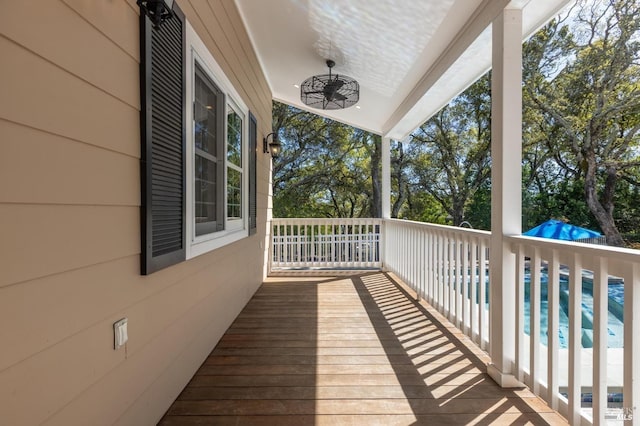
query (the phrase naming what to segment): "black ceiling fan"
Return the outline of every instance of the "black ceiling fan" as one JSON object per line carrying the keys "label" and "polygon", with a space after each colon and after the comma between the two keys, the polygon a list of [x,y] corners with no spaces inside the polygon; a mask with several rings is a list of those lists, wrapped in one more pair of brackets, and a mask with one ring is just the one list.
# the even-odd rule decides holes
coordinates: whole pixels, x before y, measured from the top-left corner
{"label": "black ceiling fan", "polygon": [[332,74],[332,69],[335,65],[334,60],[325,60],[329,70],[329,74],[325,74],[313,76],[305,80],[301,85],[301,99],[303,103],[314,108],[326,110],[341,109],[350,107],[356,104],[359,99],[359,85],[357,81],[350,77],[344,75]]}

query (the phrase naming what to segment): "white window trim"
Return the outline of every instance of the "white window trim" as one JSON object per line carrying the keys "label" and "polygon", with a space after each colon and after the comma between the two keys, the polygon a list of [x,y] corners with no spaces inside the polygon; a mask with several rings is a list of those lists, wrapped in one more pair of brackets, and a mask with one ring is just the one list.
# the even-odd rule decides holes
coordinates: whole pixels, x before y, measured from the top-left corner
{"label": "white window trim", "polygon": [[[225,118],[225,180],[224,187],[226,191],[228,183],[227,180],[228,175],[227,170],[230,168],[239,171],[242,175],[242,197],[241,201],[242,207],[242,218],[238,219],[229,219],[227,215],[228,211],[227,205],[225,202],[225,229],[232,231],[242,229],[246,229],[248,221],[247,218],[248,210],[247,206],[248,200],[248,180],[246,174],[248,170],[248,162],[247,158],[248,152],[248,125],[247,121],[248,117],[248,113],[242,110],[232,98],[227,97],[225,101],[225,107],[226,111]],[[229,108],[238,114],[242,121],[242,138],[241,167],[226,162],[227,149],[227,133],[228,129],[226,117],[228,117],[228,110]]]}
{"label": "white window trim", "polygon": [[[240,96],[188,21],[186,21],[186,49],[187,53],[186,68],[186,144],[185,156],[186,160],[186,258],[189,259],[211,251],[242,239],[248,237],[248,168],[249,164],[248,159],[248,108]],[[224,194],[225,204],[223,208],[225,224],[225,230],[195,237],[194,209],[195,190],[194,185],[194,144],[193,121],[194,83],[195,60],[196,60],[218,87],[225,95],[224,127],[225,165],[225,171]],[[242,117],[242,205],[242,219],[227,220],[227,205],[226,201],[227,181],[226,151],[227,147],[227,129],[226,110],[231,103]]]}

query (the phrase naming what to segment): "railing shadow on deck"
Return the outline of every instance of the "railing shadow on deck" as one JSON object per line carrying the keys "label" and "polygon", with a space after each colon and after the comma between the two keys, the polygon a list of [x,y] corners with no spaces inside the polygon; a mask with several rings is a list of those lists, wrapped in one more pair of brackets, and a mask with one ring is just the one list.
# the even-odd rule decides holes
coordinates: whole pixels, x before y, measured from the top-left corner
{"label": "railing shadow on deck", "polygon": [[354,276],[352,280],[405,395],[417,420],[415,424],[468,424],[487,425],[508,419],[508,424],[548,424],[551,416],[556,420],[562,420],[557,414],[549,416],[535,411],[543,406],[548,415],[553,411],[527,389],[503,389],[498,387],[485,372],[489,358],[465,336],[438,313],[419,302],[397,281],[389,274],[381,272]]}

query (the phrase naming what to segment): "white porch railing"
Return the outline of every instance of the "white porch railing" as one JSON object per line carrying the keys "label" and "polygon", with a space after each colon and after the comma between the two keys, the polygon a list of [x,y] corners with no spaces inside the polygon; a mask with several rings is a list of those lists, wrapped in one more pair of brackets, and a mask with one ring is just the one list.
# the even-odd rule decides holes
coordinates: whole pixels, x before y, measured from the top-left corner
{"label": "white porch railing", "polygon": [[286,268],[287,269],[316,268],[345,268],[356,269],[381,267],[380,256],[380,230],[382,222],[380,219],[311,219],[272,219],[271,271]]}
{"label": "white porch railing", "polygon": [[[640,254],[634,250],[525,237],[509,237],[516,259],[516,374],[532,391],[546,399],[550,406],[568,418],[571,424],[603,424],[630,415],[636,425],[640,419],[634,407],[640,407],[640,296]],[[549,328],[545,338],[541,338],[540,326],[544,324]],[[567,335],[563,345],[559,338],[563,327]],[[525,299],[529,299],[529,307],[525,310]],[[529,333],[525,335],[525,326],[529,326]],[[618,291],[618,298],[611,295]]]}
{"label": "white porch railing", "polygon": [[[630,415],[638,425],[640,416],[633,407],[640,407],[640,252],[633,250],[518,236],[506,238],[515,256],[516,273],[512,280],[516,290],[516,317],[503,320],[516,322],[514,375],[574,424],[601,424]],[[272,229],[271,268],[383,268],[393,272],[483,349],[489,348],[489,246],[491,236],[489,232],[392,219],[274,219]],[[617,297],[610,295],[616,287]]]}
{"label": "white porch railing", "polygon": [[423,298],[446,317],[483,349],[488,348],[488,290],[489,242],[491,236],[490,232],[400,220],[385,220],[385,248],[384,267],[397,275]]}

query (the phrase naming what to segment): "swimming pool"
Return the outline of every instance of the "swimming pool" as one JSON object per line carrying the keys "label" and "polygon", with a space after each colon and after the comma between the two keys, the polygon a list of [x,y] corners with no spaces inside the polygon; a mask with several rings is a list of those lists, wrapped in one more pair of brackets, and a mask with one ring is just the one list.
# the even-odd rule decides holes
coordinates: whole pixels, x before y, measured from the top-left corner
{"label": "swimming pool", "polygon": [[[623,348],[623,320],[624,284],[618,279],[610,278],[608,288],[608,348]],[[593,347],[593,277],[588,273],[584,273],[582,283],[582,347],[587,348]],[[561,271],[560,279],[559,341],[561,348],[567,348],[569,337],[568,315],[569,289],[568,274]],[[547,271],[541,271],[541,302],[540,306],[541,312],[540,336],[542,344],[547,345],[548,321],[547,311],[548,307],[547,297],[548,279]],[[530,273],[527,269],[525,273],[525,311],[524,315],[525,334],[530,335],[530,316],[529,305]]]}

